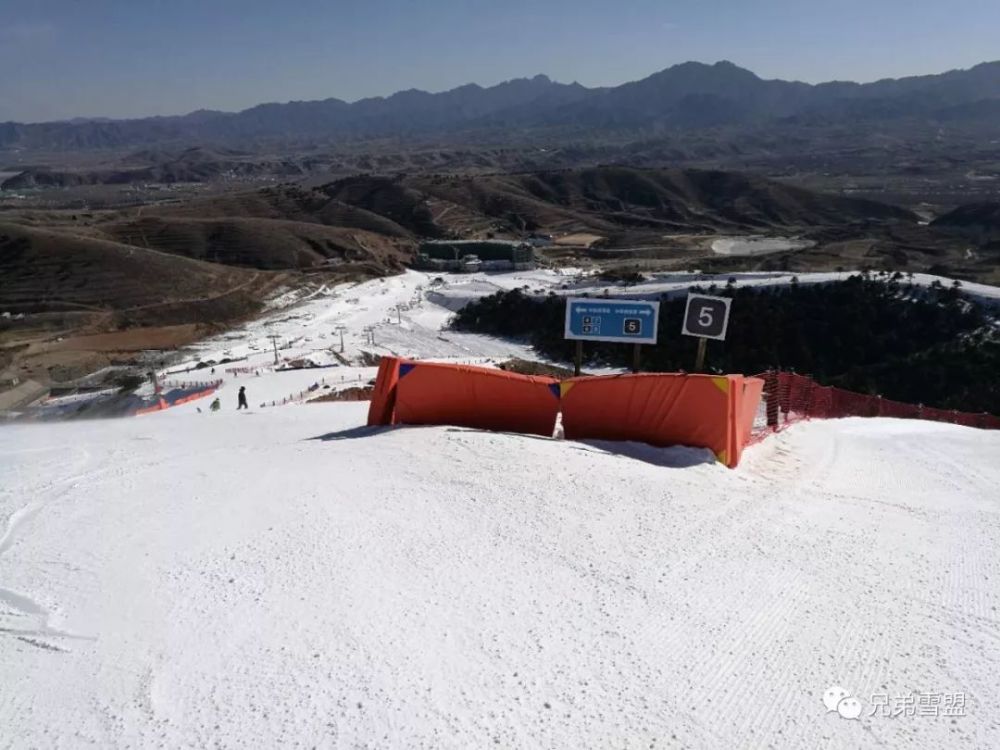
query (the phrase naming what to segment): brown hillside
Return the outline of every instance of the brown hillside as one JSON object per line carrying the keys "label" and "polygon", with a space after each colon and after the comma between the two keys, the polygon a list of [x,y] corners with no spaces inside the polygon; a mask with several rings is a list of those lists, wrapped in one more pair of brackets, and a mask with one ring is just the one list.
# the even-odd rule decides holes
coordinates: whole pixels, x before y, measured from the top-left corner
{"label": "brown hillside", "polygon": [[195,219],[216,218],[252,218],[285,220],[355,228],[401,239],[412,238],[413,233],[386,216],[362,206],[333,199],[323,191],[306,189],[295,185],[282,185],[276,187],[257,190],[249,190],[146,207],[139,212],[140,216],[178,217]]}
{"label": "brown hillside", "polygon": [[418,236],[433,237],[441,236],[445,230],[435,221],[434,216],[427,204],[428,194],[418,182],[416,187],[412,187],[406,178],[392,178],[360,176],[347,178],[327,185],[315,193],[324,194],[337,203],[355,207],[369,213],[380,215]]}
{"label": "brown hillside", "polygon": [[432,237],[481,231],[588,230],[610,235],[638,227],[670,232],[752,231],[771,228],[839,226],[872,222],[917,222],[917,217],[909,211],[873,201],[816,193],[751,175],[706,170],[680,169],[643,170],[623,167],[604,167],[589,169],[502,175],[420,175],[395,177],[359,176],[324,185],[321,192],[343,203],[390,218],[415,234]]}
{"label": "brown hillside", "polygon": [[333,266],[348,263],[367,263],[381,266],[388,272],[401,270],[403,261],[412,254],[412,244],[360,229],[327,226],[323,224],[266,218],[231,217],[203,218],[146,216],[132,221],[107,223],[98,227],[109,239],[135,246],[146,247],[221,264],[264,269],[304,269],[322,265]]}
{"label": "brown hillside", "polygon": [[[254,306],[261,287],[272,282],[258,272],[212,264],[124,244],[9,223],[0,224],[0,310],[31,312],[61,310],[117,311],[192,306],[224,296],[232,297],[248,310]],[[189,315],[179,308],[169,322],[185,322]]]}
{"label": "brown hillside", "polygon": [[912,212],[876,202],[817,193],[747,174],[691,169],[642,170],[618,167],[604,167],[591,169],[468,178],[437,179],[420,175],[409,180],[410,186],[439,198],[472,206],[484,214],[525,224],[528,229],[586,217],[581,225],[596,229],[619,226],[649,226],[678,231],[749,229],[800,226],[833,226],[872,221],[917,221]]}
{"label": "brown hillside", "polygon": [[243,190],[147,206],[140,210],[140,216],[168,216],[200,219],[217,217],[262,218],[312,222],[317,221],[317,213],[328,201],[325,197],[312,191],[292,186],[283,185],[256,190]]}

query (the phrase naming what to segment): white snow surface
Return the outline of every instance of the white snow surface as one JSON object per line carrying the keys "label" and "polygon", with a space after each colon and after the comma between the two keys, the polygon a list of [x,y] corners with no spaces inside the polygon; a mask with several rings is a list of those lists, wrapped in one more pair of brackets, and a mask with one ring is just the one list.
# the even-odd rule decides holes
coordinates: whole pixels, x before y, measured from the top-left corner
{"label": "white snow surface", "polygon": [[757,236],[746,236],[722,238],[712,241],[711,248],[715,254],[727,256],[753,256],[770,254],[813,247],[816,243],[812,241],[792,238]]}
{"label": "white snow surface", "polygon": [[[749,449],[739,470],[725,470],[701,450],[561,441],[452,428],[362,428],[367,404],[346,403],[209,414],[183,408],[136,419],[0,427],[0,747],[194,747],[465,748],[473,747],[902,748],[1000,748],[1000,434],[920,421],[848,419],[800,424]],[[965,695],[964,716],[869,716],[873,695],[943,694]],[[860,698],[865,710],[857,721],[826,711],[821,696],[833,684]]]}
{"label": "white snow surface", "polygon": [[[222,413],[208,413],[208,398],[136,419],[0,427],[0,748],[59,747],[666,747],[717,748],[1000,747],[1000,434],[941,424],[886,420],[843,420],[802,424],[749,449],[735,472],[716,465],[705,450],[559,441],[451,428],[364,429],[366,403],[302,404],[301,391],[362,385],[376,374],[364,361],[385,354],[488,365],[511,356],[538,358],[526,344],[446,330],[453,311],[483,295],[520,286],[535,294],[683,295],[692,284],[725,283],[730,275],[662,274],[624,290],[578,271],[434,276],[420,272],[275,299],[265,317],[191,348],[188,363],[239,356],[237,363],[163,377],[170,383],[221,377]],[[965,716],[869,716],[876,694],[902,699],[945,693],[966,698]],[[866,708],[858,721],[825,711],[821,696],[833,684],[849,690]],[[278,336],[281,360],[308,358],[337,367],[274,372],[271,334]],[[790,274],[734,274],[741,285],[790,284]],[[996,302],[1000,289],[966,283],[965,292]],[[246,385],[252,412],[234,412],[238,386]],[[821,283],[850,274],[799,274],[800,283]]]}

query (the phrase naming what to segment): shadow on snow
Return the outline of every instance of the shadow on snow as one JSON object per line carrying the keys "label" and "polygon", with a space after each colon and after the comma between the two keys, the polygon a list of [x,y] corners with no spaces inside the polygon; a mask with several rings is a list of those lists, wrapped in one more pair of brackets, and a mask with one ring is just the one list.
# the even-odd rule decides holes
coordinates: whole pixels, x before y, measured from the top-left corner
{"label": "shadow on snow", "polygon": [[[659,447],[637,442],[590,440],[581,441],[561,440],[537,435],[508,432],[495,432],[456,426],[446,426],[445,431],[451,433],[485,433],[548,442],[564,442],[569,449],[596,454],[615,455],[660,467],[679,469],[715,463],[716,459],[709,449],[683,446]],[[313,437],[307,439],[322,442],[369,438],[398,429],[418,429],[422,427],[434,427],[442,425],[394,425],[390,426],[358,426]]]}

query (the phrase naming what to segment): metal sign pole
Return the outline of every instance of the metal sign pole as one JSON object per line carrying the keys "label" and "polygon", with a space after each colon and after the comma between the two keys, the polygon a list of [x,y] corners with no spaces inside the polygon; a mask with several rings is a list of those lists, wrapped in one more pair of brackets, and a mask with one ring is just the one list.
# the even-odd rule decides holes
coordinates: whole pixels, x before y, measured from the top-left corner
{"label": "metal sign pole", "polygon": [[699,373],[703,371],[707,347],[707,338],[699,338],[698,343],[694,372]]}
{"label": "metal sign pole", "polygon": [[632,373],[640,373],[641,344],[634,344],[633,350],[633,354]]}
{"label": "metal sign pole", "polygon": [[692,293],[688,295],[682,331],[683,335],[698,337],[698,344],[694,372],[704,372],[708,339],[725,341],[727,332],[732,299]]}
{"label": "metal sign pole", "polygon": [[583,353],[583,342],[579,338],[576,343],[574,362],[574,376],[579,377],[581,372]]}

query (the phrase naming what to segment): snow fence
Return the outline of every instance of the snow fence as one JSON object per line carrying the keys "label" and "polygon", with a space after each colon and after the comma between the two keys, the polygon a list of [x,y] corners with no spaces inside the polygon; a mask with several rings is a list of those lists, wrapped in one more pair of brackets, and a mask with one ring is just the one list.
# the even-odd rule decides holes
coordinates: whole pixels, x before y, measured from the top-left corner
{"label": "snow fence", "polygon": [[656,446],[685,445],[711,449],[720,462],[735,468],[751,435],[765,381],[736,375],[720,376],[672,374],[645,374],[571,378],[560,382],[553,378],[522,375],[481,367],[419,362],[386,357],[381,361],[368,416],[368,425],[413,424],[451,425],[552,436],[560,410],[566,438],[645,442]]}
{"label": "snow fence", "polygon": [[769,371],[756,376],[765,382],[762,410],[754,425],[752,440],[758,440],[789,425],[803,420],[851,417],[884,417],[916,419],[945,422],[983,429],[1000,429],[1000,417],[985,413],[974,413],[943,409],[896,401],[876,395],[858,393],[830,386],[823,386],[807,376],[787,372]]}
{"label": "snow fence", "polygon": [[148,402],[131,412],[135,416],[140,416],[164,410],[210,396],[215,393],[222,384],[221,380],[203,383],[184,383],[177,387],[169,389],[161,395],[156,396],[155,401]]}

